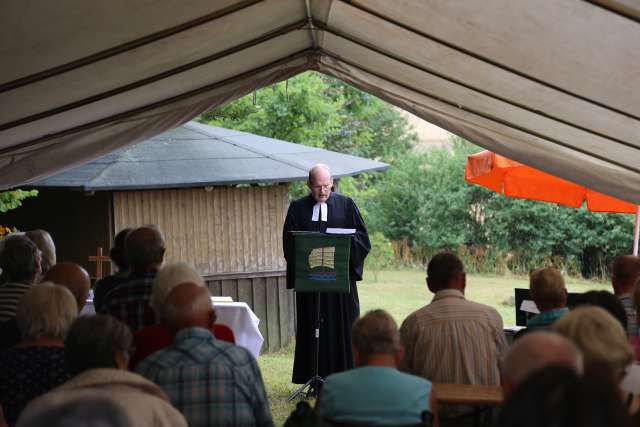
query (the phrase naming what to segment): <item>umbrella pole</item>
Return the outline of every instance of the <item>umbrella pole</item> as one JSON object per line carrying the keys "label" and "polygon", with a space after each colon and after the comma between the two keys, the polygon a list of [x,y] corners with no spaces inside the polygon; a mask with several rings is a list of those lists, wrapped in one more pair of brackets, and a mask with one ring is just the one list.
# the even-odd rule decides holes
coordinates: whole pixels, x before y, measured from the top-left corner
{"label": "umbrella pole", "polygon": [[634,229],[633,255],[637,256],[638,254],[639,235],[640,229],[640,205],[638,205],[636,209],[636,219]]}

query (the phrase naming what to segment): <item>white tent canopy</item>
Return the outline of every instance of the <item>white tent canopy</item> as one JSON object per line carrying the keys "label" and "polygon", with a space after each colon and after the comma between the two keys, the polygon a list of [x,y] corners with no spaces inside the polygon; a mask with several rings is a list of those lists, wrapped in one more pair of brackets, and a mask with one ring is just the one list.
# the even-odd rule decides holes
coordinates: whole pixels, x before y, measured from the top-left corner
{"label": "white tent canopy", "polygon": [[439,0],[392,1],[278,0],[188,0],[113,0],[106,2],[27,0],[3,3],[0,30],[0,189],[31,182],[176,127],[202,112],[309,69],[340,78],[490,150],[602,192],[640,204],[640,112],[640,4],[634,0],[490,0],[482,2]]}

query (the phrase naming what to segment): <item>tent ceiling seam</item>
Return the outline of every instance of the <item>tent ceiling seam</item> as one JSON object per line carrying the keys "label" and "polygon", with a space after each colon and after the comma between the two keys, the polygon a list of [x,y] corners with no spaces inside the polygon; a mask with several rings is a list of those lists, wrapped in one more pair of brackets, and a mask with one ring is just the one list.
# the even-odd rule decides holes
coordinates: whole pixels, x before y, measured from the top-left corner
{"label": "tent ceiling seam", "polygon": [[540,84],[597,106],[613,111],[617,113],[634,119],[640,121],[640,117],[630,113],[589,98],[545,81],[483,56],[424,32],[385,16],[360,4],[354,4],[349,1],[343,0],[335,0],[366,13],[411,32],[421,37],[423,37],[484,62],[524,78]]}
{"label": "tent ceiling seam", "polygon": [[636,145],[632,143],[585,127],[546,113],[511,100],[489,92],[445,75],[413,62],[399,57],[370,44],[355,38],[331,27],[326,26],[320,29],[337,37],[345,39],[366,49],[370,50],[386,57],[447,81],[454,84],[521,109],[571,127],[631,148],[640,148]]}
{"label": "tent ceiling seam", "polygon": [[178,101],[218,88],[258,73],[308,55],[315,50],[311,48],[306,48],[285,57],[253,69],[244,73],[213,83],[201,87],[172,97],[143,106],[119,113],[97,120],[37,138],[33,140],[17,144],[10,147],[0,149],[0,156],[25,148],[35,145],[44,143],[53,139],[73,134],[78,132],[83,131],[115,121],[129,118],[129,117],[171,104]]}
{"label": "tent ceiling seam", "polygon": [[[416,92],[426,97],[446,104],[450,106],[476,115],[485,119],[532,136],[551,142],[576,152],[592,157],[596,158],[606,163],[620,167],[622,169],[636,173],[640,173],[640,170],[618,162],[592,152],[587,151],[553,138],[547,137],[535,131],[529,130],[520,126],[509,123],[492,116],[464,107],[457,103],[448,101],[424,91],[413,87],[376,72],[344,59],[328,50],[324,50],[325,55],[347,64],[362,71],[399,86],[411,91]],[[328,68],[332,68],[329,65],[323,65]]]}
{"label": "tent ceiling seam", "polygon": [[625,12],[622,8],[617,8],[609,6],[608,3],[601,0],[583,0],[583,2],[591,4],[592,6],[600,8],[606,10],[606,11],[617,15],[630,20],[636,23],[640,23],[640,17],[637,17]]}
{"label": "tent ceiling seam", "polygon": [[315,30],[313,18],[311,11],[309,0],[303,0],[304,2],[306,17],[309,28],[309,32],[311,39],[313,48],[315,49],[318,48],[318,44],[315,32]]}
{"label": "tent ceiling seam", "polygon": [[23,125],[74,109],[80,107],[145,86],[212,62],[226,57],[290,33],[301,28],[307,24],[306,18],[264,34],[258,37],[220,52],[201,58],[197,60],[163,72],[91,96],[48,110],[37,113],[18,119],[6,123],[0,124],[0,131]]}
{"label": "tent ceiling seam", "polygon": [[97,62],[174,35],[234,13],[264,1],[265,0],[242,0],[242,1],[212,13],[155,33],[104,50],[79,59],[47,69],[24,77],[0,84],[0,93],[15,89],[42,80]]}

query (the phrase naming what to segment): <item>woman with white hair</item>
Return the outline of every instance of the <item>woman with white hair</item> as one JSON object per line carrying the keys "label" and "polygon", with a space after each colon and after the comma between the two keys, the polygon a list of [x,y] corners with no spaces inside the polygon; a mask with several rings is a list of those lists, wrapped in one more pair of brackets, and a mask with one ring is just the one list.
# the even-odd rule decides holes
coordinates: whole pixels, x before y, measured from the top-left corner
{"label": "woman with white hair", "polygon": [[78,313],[76,300],[68,289],[49,282],[31,286],[24,295],[17,307],[16,320],[22,339],[18,345],[0,353],[0,404],[3,408],[8,426],[14,426],[21,412],[29,401],[61,384],[71,377],[64,360],[64,340],[68,330]]}
{"label": "woman with white hair", "polygon": [[[141,376],[127,370],[129,355],[132,343],[132,335],[128,326],[110,315],[81,316],[71,326],[65,342],[65,359],[73,378],[30,403],[19,419],[18,427],[27,426],[27,421],[39,412],[47,408],[75,402],[79,405],[85,397],[110,398],[137,427],[187,427],[186,419],[172,406],[166,394],[160,387]],[[106,409],[95,409],[100,413]]]}
{"label": "woman with white hair", "polygon": [[591,306],[579,306],[564,316],[553,325],[553,329],[572,340],[583,353],[585,374],[603,376],[617,384],[620,395],[634,421],[634,425],[640,425],[640,401],[637,396],[625,390],[620,386],[627,369],[634,359],[634,354],[625,330],[619,321],[601,307]]}
{"label": "woman with white hair", "polygon": [[[169,264],[159,271],[154,280],[150,304],[162,323],[146,327],[134,333],[134,345],[136,350],[131,359],[130,368],[135,369],[138,363],[151,354],[169,346],[173,340],[173,336],[163,321],[162,309],[168,296],[174,288],[183,283],[192,283],[200,287],[207,287],[200,274],[191,266],[183,262]],[[227,325],[213,324],[212,331],[215,338],[235,344],[235,338],[232,330]]]}

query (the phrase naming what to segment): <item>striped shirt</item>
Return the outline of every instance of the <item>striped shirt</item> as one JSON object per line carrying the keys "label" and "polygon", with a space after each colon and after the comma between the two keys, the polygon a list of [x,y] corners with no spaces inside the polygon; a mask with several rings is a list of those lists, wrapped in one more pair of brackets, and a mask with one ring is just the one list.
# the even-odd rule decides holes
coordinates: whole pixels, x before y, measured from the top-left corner
{"label": "striped shirt", "polygon": [[193,327],[181,330],[174,338],[173,344],[165,349],[157,352],[140,362],[136,371],[160,386],[168,395],[172,403],[186,418],[190,427],[227,426],[273,426],[270,410],[261,374],[256,361],[246,349],[215,339],[211,332],[202,328]]}
{"label": "striped shirt", "polygon": [[25,292],[30,289],[31,285],[17,282],[10,282],[0,285],[0,324],[15,317],[17,306]]}
{"label": "striped shirt", "polygon": [[502,319],[496,310],[488,306],[466,300],[462,292],[450,288],[436,293],[431,303],[411,314],[403,323],[400,330],[402,341],[405,347],[405,355],[400,365],[400,370],[416,375],[421,376],[435,383],[500,385],[499,362],[501,355],[508,345],[504,336]]}

